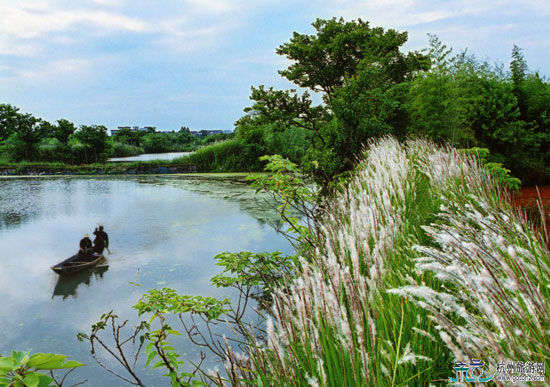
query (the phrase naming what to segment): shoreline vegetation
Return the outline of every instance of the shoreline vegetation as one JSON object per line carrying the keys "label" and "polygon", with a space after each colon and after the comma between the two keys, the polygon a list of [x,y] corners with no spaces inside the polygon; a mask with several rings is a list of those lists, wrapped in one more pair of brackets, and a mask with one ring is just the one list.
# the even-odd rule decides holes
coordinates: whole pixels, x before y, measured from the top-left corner
{"label": "shoreline vegetation", "polygon": [[187,173],[198,172],[196,167],[188,163],[178,160],[159,160],[132,162],[111,162],[75,165],[58,162],[28,162],[8,163],[0,164],[0,176],[37,175],[82,175],[99,174],[103,175],[120,174],[139,174],[143,173],[154,174],[179,173]]}
{"label": "shoreline vegetation", "polygon": [[268,175],[264,172],[203,172],[191,172],[187,173],[146,173],[124,174],[52,174],[8,175],[0,175],[0,180],[15,179],[51,178],[94,177],[101,177],[124,176],[128,177],[151,176],[160,175],[170,177],[183,177],[191,179],[203,180],[225,180],[249,184],[254,180],[259,177]]}

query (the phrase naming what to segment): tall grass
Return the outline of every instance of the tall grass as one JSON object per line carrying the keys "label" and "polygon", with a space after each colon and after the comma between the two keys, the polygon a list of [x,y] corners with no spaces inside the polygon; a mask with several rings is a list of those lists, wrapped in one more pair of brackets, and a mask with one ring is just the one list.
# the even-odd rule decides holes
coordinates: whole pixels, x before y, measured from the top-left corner
{"label": "tall grass", "polygon": [[301,258],[300,275],[274,294],[272,320],[268,320],[266,339],[258,343],[252,335],[247,354],[237,354],[229,348],[226,365],[229,381],[235,385],[250,383],[261,385],[327,385],[332,386],[425,384],[446,380],[451,375],[452,360],[481,357],[493,362],[506,358],[514,360],[548,360],[549,257],[540,238],[520,215],[513,213],[493,179],[474,159],[423,141],[410,142],[404,145],[391,138],[385,138],[371,144],[344,193],[327,204],[326,214],[318,219],[314,227],[317,237],[315,248]]}
{"label": "tall grass", "polygon": [[[428,286],[419,277],[409,285],[390,291],[406,297],[424,308],[436,324],[439,334],[458,361],[482,357],[495,368],[498,362],[509,361],[530,361],[545,362],[547,368],[550,362],[550,256],[540,233],[535,232],[532,224],[528,222],[523,214],[513,211],[509,200],[493,182],[490,175],[471,160],[464,160],[448,151],[448,155],[434,155],[440,160],[426,160],[426,165],[438,165],[447,166],[441,170],[425,168],[433,181],[443,179],[437,187],[442,199],[436,222],[422,227],[427,234],[436,244],[432,246],[418,245],[414,247],[422,256],[415,258],[415,271],[420,274],[431,274],[442,282],[443,286],[438,290]],[[444,179],[450,169],[461,167],[459,180]]]}
{"label": "tall grass", "polygon": [[195,166],[199,172],[250,172],[262,170],[262,164],[259,160],[260,153],[256,152],[253,144],[245,144],[239,139],[234,138],[229,140],[217,142],[213,144],[200,148],[191,154],[182,159]]}

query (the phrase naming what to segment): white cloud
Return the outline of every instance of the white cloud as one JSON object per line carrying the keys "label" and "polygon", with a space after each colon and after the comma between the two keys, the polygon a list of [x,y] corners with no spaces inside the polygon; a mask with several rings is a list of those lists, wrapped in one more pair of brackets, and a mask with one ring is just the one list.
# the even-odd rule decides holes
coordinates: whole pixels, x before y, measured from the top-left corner
{"label": "white cloud", "polygon": [[236,9],[240,1],[220,0],[188,0],[184,3],[191,5],[195,12],[206,13],[223,13],[231,11]]}
{"label": "white cloud", "polygon": [[101,11],[78,10],[68,11],[58,10],[46,11],[42,9],[36,10],[30,10],[24,7],[6,6],[0,6],[0,33],[19,38],[27,39],[41,37],[48,32],[64,30],[76,25],[89,24],[102,29],[127,31],[134,32],[142,32],[149,29],[149,25],[144,21],[118,14]]}
{"label": "white cloud", "polygon": [[547,0],[524,0],[526,4],[527,5],[528,5],[536,11],[539,15],[542,14],[546,15],[550,14],[550,2]]}
{"label": "white cloud", "polygon": [[9,55],[21,57],[28,57],[36,55],[37,53],[41,51],[41,46],[35,43],[27,42],[18,42],[11,39],[5,35],[0,35],[0,55]]}
{"label": "white cloud", "polygon": [[[118,32],[156,35],[154,42],[159,43],[162,48],[178,52],[195,50],[216,43],[218,37],[226,33],[241,22],[242,18],[234,16],[250,8],[245,7],[242,0],[182,0],[177,13],[147,12],[147,8],[125,7],[126,0],[88,0],[69,7],[58,1],[52,0],[9,2],[4,0],[0,1],[0,54],[24,57],[36,55],[51,45],[77,45],[94,36],[106,36]],[[158,49],[158,44],[153,43],[152,49]]]}
{"label": "white cloud", "polygon": [[[498,13],[515,12],[518,6],[517,1],[513,0],[496,0],[490,1],[468,0],[439,1],[417,0],[389,0],[367,1],[338,0],[328,3],[318,4],[331,15],[336,15],[351,19],[361,18],[370,21],[374,24],[386,27],[399,27],[410,26],[465,16],[482,15],[488,15]],[[527,0],[519,6],[546,13],[550,12],[550,2],[539,0]]]}
{"label": "white cloud", "polygon": [[39,80],[54,80],[55,82],[59,82],[66,77],[77,77],[80,79],[93,68],[93,61],[83,59],[74,58],[70,59],[56,60],[42,65],[38,67],[34,67],[29,69],[12,69],[15,76],[20,79],[36,81]]}
{"label": "white cloud", "polygon": [[159,31],[162,31],[161,38],[156,41],[160,46],[174,52],[187,52],[196,50],[216,43],[219,37],[236,27],[237,23],[233,21],[226,21],[211,25],[201,27],[197,26],[192,23],[172,21],[159,25]]}

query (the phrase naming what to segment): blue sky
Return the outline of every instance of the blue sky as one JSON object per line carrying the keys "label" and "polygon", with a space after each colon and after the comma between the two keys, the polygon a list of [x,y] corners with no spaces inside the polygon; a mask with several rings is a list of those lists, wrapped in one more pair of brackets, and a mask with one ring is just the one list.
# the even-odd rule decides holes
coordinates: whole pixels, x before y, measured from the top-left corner
{"label": "blue sky", "polygon": [[530,68],[550,77],[550,0],[448,0],[306,1],[269,0],[259,1],[227,0],[160,0],[148,2],[124,0],[37,0],[29,1],[0,0],[0,103],[9,103],[35,115],[51,121],[66,118],[79,124],[103,124],[110,128],[122,125],[153,125],[162,130],[172,130],[184,125],[196,130],[207,129],[231,130],[248,102],[250,86],[263,84],[290,89],[291,84],[280,78],[276,72],[289,62],[275,54],[275,47],[289,39],[293,31],[312,33],[310,23],[317,17],[343,16],[347,19],[363,18],[373,25],[409,31],[408,49],[420,49],[427,46],[427,33],[435,33],[447,44],[457,49],[466,49],[485,60],[507,64],[513,43],[522,47]]}

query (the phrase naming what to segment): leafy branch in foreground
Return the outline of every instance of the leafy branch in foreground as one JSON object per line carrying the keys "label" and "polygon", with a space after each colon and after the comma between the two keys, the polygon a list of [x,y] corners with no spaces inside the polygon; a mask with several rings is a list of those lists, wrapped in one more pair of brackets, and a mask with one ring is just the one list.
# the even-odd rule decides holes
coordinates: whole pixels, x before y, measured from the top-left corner
{"label": "leafy branch in foreground", "polygon": [[[102,314],[99,321],[92,325],[90,334],[79,332],[76,337],[81,342],[87,340],[90,344],[90,352],[92,356],[100,366],[113,375],[133,385],[144,386],[135,369],[138,358],[144,344],[145,336],[139,334],[151,328],[149,323],[143,321],[138,324],[130,335],[126,337],[121,337],[121,329],[123,332],[129,320],[120,323],[117,316],[112,311]],[[129,375],[123,376],[118,372],[109,367],[97,357],[97,347],[106,351],[111,357],[117,361]],[[110,326],[114,342],[114,348],[108,345],[102,336],[102,332]],[[137,337],[139,340],[139,344],[137,349],[130,358],[125,351],[125,347],[130,343],[135,346]]]}
{"label": "leafy branch in foreground", "polygon": [[285,223],[289,226],[285,234],[296,247],[301,246],[305,243],[314,247],[314,236],[312,232],[312,222],[318,214],[320,210],[318,203],[320,196],[319,191],[313,182],[308,179],[303,174],[296,164],[278,155],[260,157],[261,161],[268,161],[264,170],[271,173],[267,176],[262,176],[251,178],[253,185],[257,190],[257,192],[262,191],[269,193],[280,203],[278,210],[279,214]]}
{"label": "leafy branch in foreground", "polygon": [[[236,302],[210,297],[182,295],[170,288],[152,289],[145,293],[134,307],[140,316],[149,315],[148,320],[140,322],[130,333],[123,337],[122,331],[127,330],[127,321],[119,322],[118,317],[112,311],[102,315],[100,321],[93,325],[90,334],[79,333],[78,338],[82,341],[89,341],[92,355],[99,365],[125,382],[135,385],[145,386],[136,371],[136,366],[141,350],[145,348],[146,357],[145,366],[151,366],[152,369],[163,368],[167,371],[164,375],[170,378],[171,386],[182,386],[202,384],[206,381],[223,384],[225,379],[218,374],[212,374],[202,369],[202,364],[207,356],[202,352],[198,363],[189,362],[193,367],[192,372],[182,371],[183,361],[170,342],[170,337],[182,335],[168,323],[169,316],[176,315],[181,323],[185,333],[192,343],[206,350],[223,361],[232,351],[229,343],[235,343],[242,351],[247,340],[263,341],[265,336],[264,327],[271,293],[285,278],[293,276],[296,258],[292,256],[283,256],[281,252],[261,253],[244,252],[222,253],[216,256],[217,265],[223,268],[222,272],[211,279],[212,286],[238,290],[238,296]],[[96,354],[96,346],[100,348],[111,356],[125,372],[125,375],[102,362]],[[229,327],[233,334],[229,338],[219,332],[220,327]],[[110,331],[115,344],[109,345],[103,335]],[[151,327],[155,321],[159,324],[158,329]],[[134,345],[134,352],[130,354],[130,345]],[[249,318],[253,312],[258,318]],[[196,380],[198,375],[202,380]]]}
{"label": "leafy branch in foreground", "polygon": [[[11,356],[0,357],[0,386],[27,387],[32,387],[63,386],[67,377],[75,368],[83,366],[84,364],[71,360],[67,360],[67,356],[58,354],[44,353],[37,353],[31,356],[28,352],[16,351],[12,351]],[[53,370],[69,369],[58,381],[54,375]],[[75,386],[84,383],[86,380],[73,384]],[[39,371],[45,371],[49,373],[48,375]]]}

